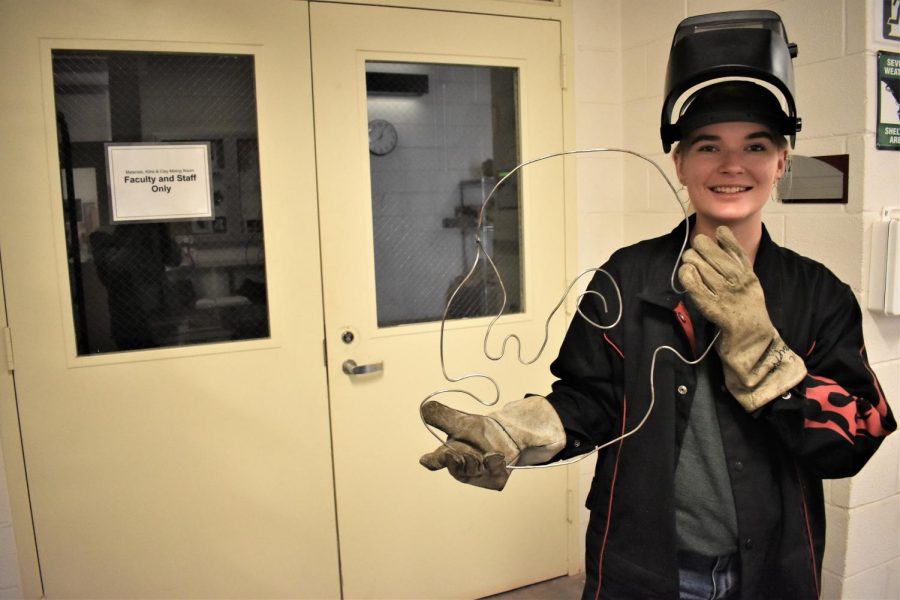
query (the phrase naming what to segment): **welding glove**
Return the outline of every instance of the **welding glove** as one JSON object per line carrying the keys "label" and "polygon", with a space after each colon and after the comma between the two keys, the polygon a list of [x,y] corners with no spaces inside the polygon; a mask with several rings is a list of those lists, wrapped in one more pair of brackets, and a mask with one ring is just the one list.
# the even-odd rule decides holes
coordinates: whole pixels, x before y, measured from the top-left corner
{"label": "welding glove", "polygon": [[804,361],[786,345],[771,322],[765,303],[764,293],[750,263],[730,229],[721,225],[716,231],[716,241],[704,235],[696,235],[689,249],[683,255],[683,263],[678,271],[679,279],[702,314],[720,329],[721,334],[716,343],[716,349],[723,363],[726,387],[748,412],[755,410],[788,391],[803,379],[807,373]]}
{"label": "welding glove", "polygon": [[446,467],[452,476],[461,482],[498,491],[503,489],[511,472],[507,467],[539,464],[548,461],[565,447],[566,436],[561,422],[556,412],[544,397],[531,396],[510,403],[500,410],[485,416],[468,414],[455,410],[435,401],[427,402],[422,408],[422,415],[426,423],[447,433],[447,447],[443,445],[420,458],[420,464],[433,471]]}

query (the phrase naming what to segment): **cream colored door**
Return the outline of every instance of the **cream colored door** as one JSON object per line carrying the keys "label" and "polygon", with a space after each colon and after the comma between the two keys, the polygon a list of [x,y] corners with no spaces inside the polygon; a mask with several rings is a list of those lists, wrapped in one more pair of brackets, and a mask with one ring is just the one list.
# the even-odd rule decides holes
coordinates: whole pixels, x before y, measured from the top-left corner
{"label": "cream colored door", "polygon": [[[346,598],[472,598],[560,575],[566,572],[566,472],[556,469],[515,473],[502,494],[461,485],[444,473],[429,473],[418,464],[418,457],[438,444],[420,423],[419,404],[431,392],[452,386],[443,379],[439,360],[439,320],[450,279],[435,284],[429,265],[448,254],[464,273],[463,256],[474,256],[462,223],[472,216],[471,186],[477,197],[481,175],[510,169],[516,163],[500,159],[491,145],[459,148],[444,140],[495,126],[505,108],[483,100],[497,79],[512,81],[512,101],[519,118],[512,153],[530,159],[562,148],[562,109],[560,75],[560,31],[558,22],[428,11],[313,3],[311,17],[317,155],[337,505],[344,590]],[[503,337],[516,332],[524,341],[526,356],[538,350],[546,318],[564,288],[562,163],[546,163],[528,170],[520,183],[518,219],[505,227],[516,238],[511,273],[519,273],[513,313],[501,319],[488,346],[496,353]],[[473,371],[489,372],[501,386],[501,402],[549,389],[548,363],[560,341],[563,323],[553,322],[547,357],[525,368],[511,356],[494,364],[481,355],[482,338],[489,316],[448,321],[446,362],[451,376]],[[433,154],[452,155],[466,153],[446,207],[434,211],[428,185],[461,161],[434,164]],[[436,289],[438,300],[428,313],[404,314]],[[467,411],[481,408],[466,396],[438,398]],[[385,290],[386,279],[413,272],[422,276]],[[396,190],[385,193],[378,180],[400,174]],[[483,381],[464,386],[488,399],[493,394]],[[346,374],[346,361],[352,361],[369,373]],[[392,151],[390,127],[374,120],[389,121],[400,139]],[[496,249],[505,241],[498,231],[491,241]],[[457,86],[484,79],[484,87]],[[398,73],[405,84],[390,83]]]}
{"label": "cream colored door", "polygon": [[[44,594],[49,598],[337,598],[340,593],[325,375],[308,37],[308,6],[294,0],[239,1],[223,0],[120,2],[101,0],[3,1],[0,5],[2,64],[0,169],[3,185],[0,231],[5,294],[14,351],[16,398],[3,397],[4,406],[17,405]],[[175,282],[183,321],[170,321],[160,346],[128,351],[94,348],[109,331],[97,326],[85,353],[75,332],[83,313],[73,304],[67,250],[68,219],[61,200],[73,179],[79,202],[78,228],[89,226],[99,205],[88,201],[94,183],[102,187],[102,160],[91,168],[91,184],[79,190],[79,169],[69,182],[58,144],[57,111],[64,112],[72,141],[102,146],[125,117],[138,132],[127,141],[170,143],[192,132],[209,143],[218,209],[239,210],[190,224],[172,223],[184,256],[170,263],[165,274]],[[209,111],[197,111],[195,99],[232,77],[233,64],[247,65],[256,110],[239,107],[246,119],[229,130],[203,131],[215,111],[234,104],[234,90],[216,91]],[[113,87],[142,100],[142,112],[111,109],[112,121],[78,131],[75,122],[111,102]],[[97,63],[78,81],[53,78],[58,53],[75,64]],[[160,63],[182,64],[186,55],[218,65],[189,73],[158,71]],[[237,308],[250,313],[262,305],[268,329],[233,320]],[[114,60],[141,60],[142,69],[125,70],[116,83],[109,67]],[[88,320],[107,309],[93,305],[86,310]],[[4,423],[4,436],[17,435],[15,424]],[[265,294],[255,278],[265,273]],[[262,202],[252,210],[248,199],[254,196]],[[101,222],[100,234],[116,229]]]}

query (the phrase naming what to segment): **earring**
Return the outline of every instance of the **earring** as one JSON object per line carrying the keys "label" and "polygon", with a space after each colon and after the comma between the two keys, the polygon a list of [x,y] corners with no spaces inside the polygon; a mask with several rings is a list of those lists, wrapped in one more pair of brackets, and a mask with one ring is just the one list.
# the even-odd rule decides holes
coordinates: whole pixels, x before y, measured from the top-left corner
{"label": "earring", "polygon": [[687,204],[691,201],[688,193],[683,183],[680,188],[676,191],[676,195],[678,199],[681,204]]}

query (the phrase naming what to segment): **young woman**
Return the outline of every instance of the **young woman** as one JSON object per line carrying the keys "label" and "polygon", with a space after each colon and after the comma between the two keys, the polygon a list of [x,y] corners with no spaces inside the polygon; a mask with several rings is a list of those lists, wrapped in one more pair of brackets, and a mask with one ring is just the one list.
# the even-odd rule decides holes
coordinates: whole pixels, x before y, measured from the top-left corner
{"label": "young woman", "polygon": [[[762,224],[761,211],[785,167],[785,140],[763,119],[709,123],[686,132],[674,154],[678,174],[688,191],[696,214],[691,220],[691,243],[678,274],[688,293],[678,295],[670,285],[671,262],[682,242],[682,229],[618,252],[606,267],[621,288],[624,312],[621,324],[602,336],[576,318],[552,370],[559,379],[547,400],[560,416],[568,446],[557,458],[630,430],[647,410],[650,366],[657,354],[653,383],[656,397],[651,417],[639,432],[600,457],[588,504],[592,512],[587,544],[588,597],[818,598],[825,525],[821,478],[855,475],[896,424],[865,357],[860,312],[852,292],[823,266],[774,244]],[[723,84],[697,100],[696,110],[715,116],[726,96],[737,103],[743,93],[751,108],[759,105],[752,84]],[[694,366],[656,348],[666,345],[695,360],[719,331],[714,352]],[[609,284],[598,277],[598,289],[610,298]],[[690,596],[700,586],[704,593]]]}
{"label": "young woman", "polygon": [[[600,452],[587,504],[591,514],[587,535],[585,598],[818,598],[825,529],[822,479],[853,476],[897,425],[865,356],[860,311],[852,291],[821,264],[774,244],[762,223],[762,210],[786,169],[788,118],[769,89],[746,80],[710,84],[693,94],[680,112],[673,156],[678,177],[687,190],[695,213],[689,220],[691,247],[683,255],[676,280],[671,276],[684,240],[684,223],[669,234],[616,251],[588,288],[609,299],[617,297],[612,280],[622,292],[621,320],[605,332],[576,315],[551,370],[557,378],[551,393],[511,403],[488,418],[462,414],[432,401],[422,409],[427,421],[448,433],[448,443],[420,460],[429,469],[445,468],[460,481],[502,490],[511,466],[571,458],[634,430],[650,414],[639,430]],[[579,306],[584,316],[600,324],[612,320],[595,296],[587,295]]]}

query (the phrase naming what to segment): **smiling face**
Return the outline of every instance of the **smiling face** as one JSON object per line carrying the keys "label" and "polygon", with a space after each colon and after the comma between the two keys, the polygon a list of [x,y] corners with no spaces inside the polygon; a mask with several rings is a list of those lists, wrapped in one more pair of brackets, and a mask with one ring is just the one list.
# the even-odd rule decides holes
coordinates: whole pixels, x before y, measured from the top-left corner
{"label": "smiling face", "polygon": [[697,230],[703,232],[710,232],[720,225],[726,225],[734,229],[760,228],[762,220],[762,210],[774,185],[784,173],[787,156],[786,145],[783,138],[774,134],[766,126],[748,122],[723,122],[704,126],[692,131],[680,144],[674,155],[678,178],[687,189],[697,216]]}

